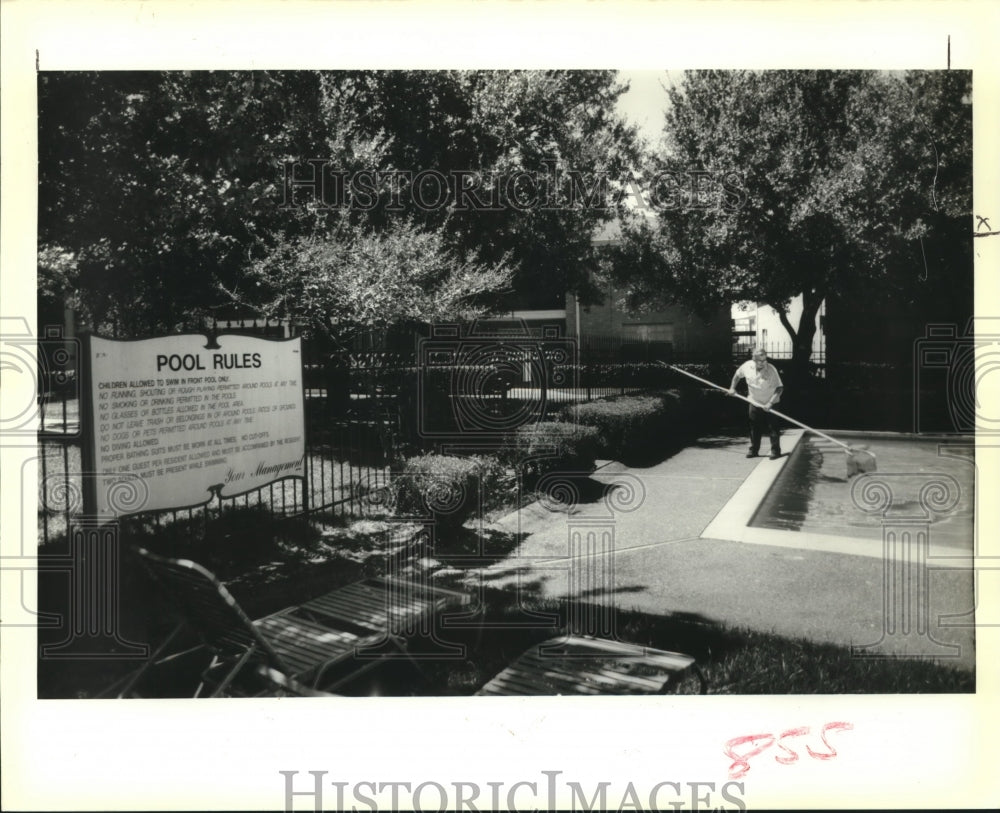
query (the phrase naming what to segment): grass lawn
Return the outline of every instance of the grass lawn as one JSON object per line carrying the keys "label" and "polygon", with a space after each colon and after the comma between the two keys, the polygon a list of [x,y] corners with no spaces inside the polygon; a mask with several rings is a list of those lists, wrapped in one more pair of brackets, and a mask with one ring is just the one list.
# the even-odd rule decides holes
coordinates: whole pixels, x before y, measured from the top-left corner
{"label": "grass lawn", "polygon": [[[675,617],[620,611],[617,616],[617,638],[623,641],[695,655],[708,684],[708,694],[825,694],[970,693],[975,691],[975,674],[937,663],[908,659],[876,659],[854,656],[848,648]],[[559,634],[557,626],[528,628],[530,614],[579,617],[564,601],[546,600],[514,607],[510,591],[486,592],[485,624],[446,632],[448,642],[464,643],[466,650],[463,659],[430,660],[423,664],[423,680],[411,667],[376,675],[367,686],[360,682],[345,693],[433,696],[462,696],[471,695],[531,646]]]}

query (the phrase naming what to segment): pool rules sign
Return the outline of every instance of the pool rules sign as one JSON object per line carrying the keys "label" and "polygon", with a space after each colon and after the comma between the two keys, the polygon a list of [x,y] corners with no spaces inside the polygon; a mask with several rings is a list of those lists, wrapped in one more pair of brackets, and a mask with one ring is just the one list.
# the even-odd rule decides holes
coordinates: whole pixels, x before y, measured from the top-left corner
{"label": "pool rules sign", "polygon": [[87,342],[84,388],[84,470],[94,474],[84,479],[87,512],[105,517],[150,511],[196,507],[210,502],[215,496],[225,498],[251,491],[286,477],[305,477],[304,410],[300,339],[277,341],[239,335],[221,335],[213,342],[202,335],[191,334],[122,342],[91,336]]}

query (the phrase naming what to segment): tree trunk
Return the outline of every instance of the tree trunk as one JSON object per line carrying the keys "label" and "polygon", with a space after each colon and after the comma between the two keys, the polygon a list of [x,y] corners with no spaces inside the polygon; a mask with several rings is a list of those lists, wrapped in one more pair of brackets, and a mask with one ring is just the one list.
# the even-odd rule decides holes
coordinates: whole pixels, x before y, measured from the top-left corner
{"label": "tree trunk", "polygon": [[792,377],[803,381],[810,377],[810,360],[812,352],[812,344],[816,331],[816,317],[823,299],[822,293],[814,291],[806,291],[802,293],[803,305],[803,310],[800,317],[798,327],[794,329],[783,309],[772,306],[777,312],[780,320],[792,340],[792,355],[789,371]]}
{"label": "tree trunk", "polygon": [[796,338],[793,343],[793,354],[791,366],[797,376],[807,378],[810,374],[810,361],[812,353],[812,344],[816,330],[815,321],[817,309],[815,307],[809,311],[804,310],[800,323]]}

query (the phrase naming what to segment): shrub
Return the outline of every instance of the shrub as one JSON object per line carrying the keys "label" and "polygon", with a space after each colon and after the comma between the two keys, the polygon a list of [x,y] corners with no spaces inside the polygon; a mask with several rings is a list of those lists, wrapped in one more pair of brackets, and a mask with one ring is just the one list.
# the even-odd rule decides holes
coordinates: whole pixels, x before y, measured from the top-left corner
{"label": "shrub", "polygon": [[594,427],[562,422],[540,422],[534,425],[521,427],[511,434],[504,452],[504,459],[511,465],[521,467],[528,483],[547,472],[554,471],[592,471],[595,465],[598,448],[598,430]]}
{"label": "shrub", "polygon": [[644,459],[667,448],[676,440],[678,429],[692,421],[698,397],[696,390],[668,390],[658,395],[621,396],[570,406],[565,411],[567,420],[582,427],[590,427],[597,430],[600,456],[627,462],[634,459]]}
{"label": "shrub", "polygon": [[428,454],[409,458],[402,469],[392,480],[397,515],[410,515],[418,517],[433,515],[439,527],[457,528],[480,510],[480,486],[486,501],[498,490],[504,472],[496,458],[485,456],[460,457],[444,455]]}
{"label": "shrub", "polygon": [[656,435],[667,430],[664,401],[656,396],[625,396],[574,405],[566,410],[567,418],[574,423],[596,429],[599,442],[599,452],[601,456],[620,460],[630,456],[632,452],[657,440]]}

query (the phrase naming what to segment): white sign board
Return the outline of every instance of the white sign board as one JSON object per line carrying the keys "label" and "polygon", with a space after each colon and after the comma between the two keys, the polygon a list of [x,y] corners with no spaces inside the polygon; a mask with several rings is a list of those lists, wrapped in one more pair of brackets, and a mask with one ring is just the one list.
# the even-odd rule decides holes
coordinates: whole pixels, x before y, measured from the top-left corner
{"label": "white sign board", "polygon": [[[103,515],[193,507],[209,502],[214,496],[228,497],[253,490],[282,478],[305,475],[304,410],[300,339],[277,341],[237,335],[221,335],[212,345],[203,335],[182,335],[142,340],[119,341],[90,337],[90,406],[93,466],[98,484],[96,514]],[[131,482],[134,493],[124,502],[113,497],[115,480]]]}

